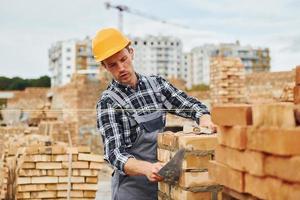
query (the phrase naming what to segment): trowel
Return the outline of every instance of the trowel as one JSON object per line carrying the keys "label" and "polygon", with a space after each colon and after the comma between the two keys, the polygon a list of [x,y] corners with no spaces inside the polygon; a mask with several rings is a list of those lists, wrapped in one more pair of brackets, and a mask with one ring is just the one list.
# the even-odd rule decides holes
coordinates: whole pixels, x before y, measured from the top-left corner
{"label": "trowel", "polygon": [[184,157],[185,151],[182,147],[181,149],[179,149],[171,160],[163,167],[162,167],[158,173],[162,178],[163,176],[163,181],[168,183],[172,185],[176,184],[178,182],[182,169],[182,162]]}

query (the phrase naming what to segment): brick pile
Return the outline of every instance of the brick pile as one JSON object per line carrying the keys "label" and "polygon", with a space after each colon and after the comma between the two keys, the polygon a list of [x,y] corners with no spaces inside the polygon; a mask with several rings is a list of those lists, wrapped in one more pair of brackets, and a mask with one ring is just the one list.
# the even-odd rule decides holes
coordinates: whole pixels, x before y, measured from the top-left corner
{"label": "brick pile", "polygon": [[224,103],[241,103],[245,102],[245,70],[243,64],[239,58],[222,57],[213,57],[211,61],[210,74],[210,93],[211,101],[212,105]]}
{"label": "brick pile", "polygon": [[181,132],[176,132],[176,133],[168,131],[158,135],[158,160],[165,163],[169,161],[180,148],[184,148],[186,151],[182,165],[182,172],[179,181],[174,185],[164,182],[159,182],[159,199],[164,200],[176,200],[211,199],[216,199],[219,194],[220,186],[209,180],[207,171],[209,160],[213,159],[214,149],[217,143],[216,135],[197,135],[192,132],[187,133],[187,131]]}
{"label": "brick pile", "polygon": [[210,161],[209,170],[210,177],[218,183],[225,186],[224,196],[229,196],[238,199],[270,199],[274,200],[289,199],[300,199],[300,178],[299,174],[300,160],[300,127],[296,127],[296,122],[294,114],[295,109],[295,105],[291,103],[273,103],[269,104],[244,105],[242,104],[217,106],[212,109],[212,119],[214,123],[218,125],[218,145],[215,152],[215,161]]}
{"label": "brick pile", "polygon": [[[25,148],[19,148],[19,151],[17,155],[12,155],[8,154],[7,159],[8,172],[14,172],[15,177],[8,187],[13,192],[10,194],[18,199],[66,199],[68,192],[68,187],[70,186],[70,197],[73,199],[95,199],[98,186],[98,174],[104,163],[102,156],[90,153],[90,149],[87,147],[75,147],[71,148],[62,143],[52,143],[48,141],[46,142],[41,142],[30,145]],[[71,173],[69,177],[69,169]],[[70,185],[67,184],[70,180]]]}

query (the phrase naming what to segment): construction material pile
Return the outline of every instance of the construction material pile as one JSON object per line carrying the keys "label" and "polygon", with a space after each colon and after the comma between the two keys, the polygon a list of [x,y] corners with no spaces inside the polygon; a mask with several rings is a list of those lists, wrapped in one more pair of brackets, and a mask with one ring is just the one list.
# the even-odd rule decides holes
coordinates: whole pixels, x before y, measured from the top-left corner
{"label": "construction material pile", "polygon": [[223,103],[241,103],[245,102],[245,70],[243,64],[239,58],[224,57],[213,57],[211,61],[210,74],[210,92],[211,102],[213,105]]}
{"label": "construction material pile", "polygon": [[297,66],[296,69],[295,85],[294,90],[294,103],[296,104],[300,104],[300,66]]}
{"label": "construction material pile", "polygon": [[6,179],[4,188],[2,193],[1,200],[5,197],[9,199],[50,199],[65,199],[69,196],[73,199],[94,199],[96,196],[98,181],[98,175],[99,171],[104,165],[103,159],[101,155],[90,154],[90,148],[85,146],[79,147],[69,147],[63,143],[53,143],[49,141],[45,141],[43,142],[33,142],[25,147],[18,148],[16,153],[14,152],[7,152],[4,159],[4,170]]}
{"label": "construction material pile", "polygon": [[182,132],[165,132],[158,135],[158,160],[165,163],[169,161],[179,149],[185,148],[184,159],[182,165],[182,172],[178,182],[174,184],[170,184],[165,182],[159,182],[159,199],[164,200],[176,200],[211,199],[216,199],[219,194],[220,196],[220,186],[211,181],[208,177],[208,173],[207,171],[209,160],[213,159],[214,150],[217,143],[217,139],[216,135],[199,135],[194,133],[191,129],[186,131],[186,129]]}
{"label": "construction material pile", "polygon": [[225,186],[224,195],[239,199],[270,199],[274,200],[291,199],[300,199],[300,178],[299,174],[300,142],[300,127],[297,127],[295,115],[296,106],[292,103],[274,103],[270,104],[244,105],[229,105],[217,106],[212,109],[212,121],[219,126],[218,143],[215,153],[215,161],[210,161],[209,170],[210,177],[216,182]]}

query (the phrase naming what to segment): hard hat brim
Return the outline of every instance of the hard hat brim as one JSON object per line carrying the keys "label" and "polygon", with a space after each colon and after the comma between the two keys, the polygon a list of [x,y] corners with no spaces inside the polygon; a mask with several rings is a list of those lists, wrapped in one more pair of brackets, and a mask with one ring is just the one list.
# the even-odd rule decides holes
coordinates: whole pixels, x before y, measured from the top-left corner
{"label": "hard hat brim", "polygon": [[126,40],[128,41],[125,41],[117,46],[114,46],[116,47],[110,49],[110,50],[105,52],[105,53],[100,56],[95,58],[96,62],[101,62],[106,59],[122,50],[123,49],[131,43],[130,40]]}

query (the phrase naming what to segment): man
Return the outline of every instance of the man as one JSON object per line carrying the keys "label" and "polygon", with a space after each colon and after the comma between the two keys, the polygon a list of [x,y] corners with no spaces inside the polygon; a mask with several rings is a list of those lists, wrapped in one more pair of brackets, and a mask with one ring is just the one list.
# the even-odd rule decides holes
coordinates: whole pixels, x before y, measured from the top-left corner
{"label": "man", "polygon": [[157,141],[157,134],[163,131],[165,124],[165,118],[166,112],[172,113],[184,117],[194,119],[201,126],[215,129],[215,125],[211,121],[210,114],[205,105],[196,100],[195,98],[189,97],[183,92],[177,89],[164,79],[158,76],[144,76],[135,72],[133,66],[134,51],[130,46],[130,40],[117,30],[112,28],[107,28],[98,32],[92,42],[94,56],[97,62],[101,62],[104,67],[113,77],[113,81],[103,93],[97,104],[97,126],[102,135],[104,146],[105,158],[115,169],[112,179],[112,200],[140,200],[142,199],[157,200],[157,182],[163,179],[157,174],[163,165],[157,161],[156,153]]}

